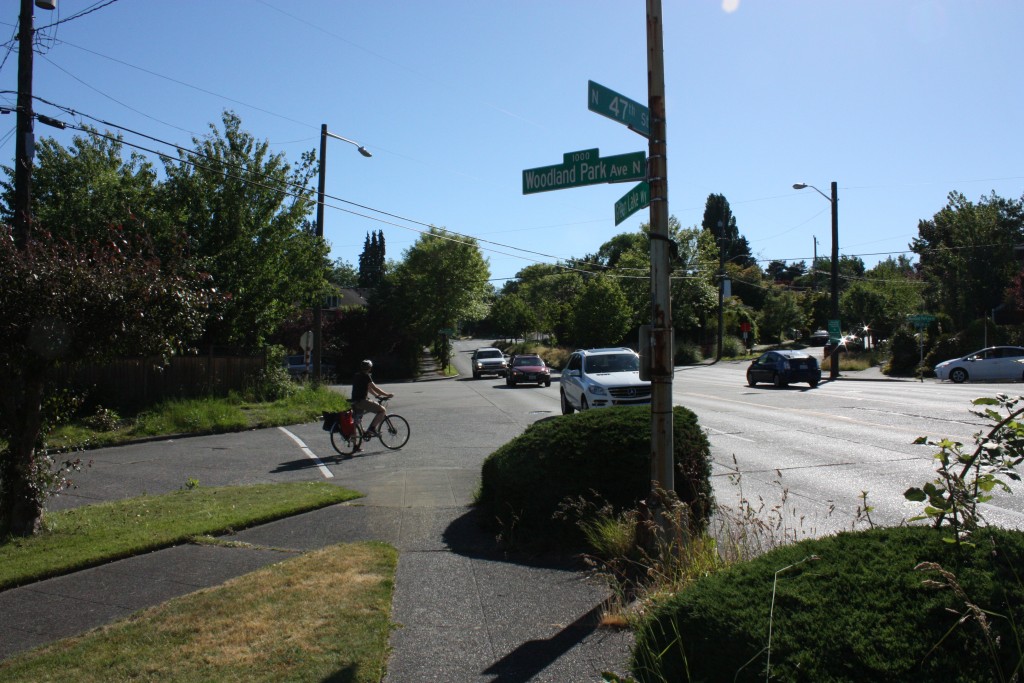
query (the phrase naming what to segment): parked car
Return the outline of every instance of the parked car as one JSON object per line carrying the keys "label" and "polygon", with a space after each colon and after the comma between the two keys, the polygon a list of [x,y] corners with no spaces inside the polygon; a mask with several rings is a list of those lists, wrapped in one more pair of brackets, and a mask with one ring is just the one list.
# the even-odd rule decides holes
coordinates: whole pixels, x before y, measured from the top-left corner
{"label": "parked car", "polygon": [[514,355],[509,362],[506,384],[512,388],[521,383],[535,383],[539,386],[543,384],[548,387],[552,384],[550,370],[539,355],[532,354]]}
{"label": "parked car", "polygon": [[747,384],[753,388],[760,382],[770,383],[777,387],[784,387],[791,383],[806,382],[813,388],[819,384],[821,377],[821,371],[816,358],[807,352],[794,350],[779,350],[766,352],[752,362],[746,373]]}
{"label": "parked car", "polygon": [[507,359],[501,350],[493,347],[483,347],[475,350],[471,360],[474,380],[488,374],[502,376],[507,376]]}
{"label": "parked car", "polygon": [[562,414],[568,414],[581,410],[628,405],[642,405],[651,403],[651,382],[639,379],[639,355],[630,348],[602,348],[574,351],[562,373],[560,381],[560,395]]}
{"label": "parked car", "polygon": [[817,330],[810,335],[809,342],[811,346],[824,346],[829,342],[830,336],[827,330]]}
{"label": "parked car", "polygon": [[[284,362],[286,368],[290,376],[295,379],[302,379],[313,376],[313,363],[311,358],[307,364],[304,354],[296,354],[287,356]],[[321,358],[321,377],[328,380],[334,379],[336,375],[336,369],[335,365]]]}
{"label": "parked car", "polygon": [[302,378],[311,373],[312,367],[311,363],[307,365],[304,353],[303,354],[288,355],[285,360],[285,365],[290,376],[294,378]]}
{"label": "parked car", "polygon": [[941,362],[935,365],[934,370],[939,380],[949,380],[955,383],[962,383],[969,380],[978,381],[1024,381],[1024,366],[1020,361],[1024,361],[1024,347],[1010,346],[999,346],[982,349],[962,357]]}

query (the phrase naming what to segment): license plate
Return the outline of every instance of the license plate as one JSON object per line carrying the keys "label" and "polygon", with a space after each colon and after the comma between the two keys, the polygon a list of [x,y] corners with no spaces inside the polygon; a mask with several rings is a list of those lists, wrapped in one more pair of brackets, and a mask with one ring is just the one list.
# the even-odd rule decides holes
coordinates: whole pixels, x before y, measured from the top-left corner
{"label": "license plate", "polygon": [[528,380],[536,380],[536,374],[528,374],[527,377]]}

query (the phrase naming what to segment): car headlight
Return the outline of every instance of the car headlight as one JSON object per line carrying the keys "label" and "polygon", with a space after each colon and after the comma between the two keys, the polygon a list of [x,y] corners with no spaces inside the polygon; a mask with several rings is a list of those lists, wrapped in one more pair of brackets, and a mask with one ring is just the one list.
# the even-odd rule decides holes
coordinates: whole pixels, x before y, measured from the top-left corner
{"label": "car headlight", "polygon": [[604,387],[597,385],[590,385],[588,388],[588,393],[595,395],[599,395],[603,396],[608,394]]}

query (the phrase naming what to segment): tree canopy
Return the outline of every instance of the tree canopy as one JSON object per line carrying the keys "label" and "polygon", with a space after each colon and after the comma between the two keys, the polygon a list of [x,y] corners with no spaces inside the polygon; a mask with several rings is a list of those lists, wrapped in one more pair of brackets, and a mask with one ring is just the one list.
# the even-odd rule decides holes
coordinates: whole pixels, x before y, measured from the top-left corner
{"label": "tree canopy", "polygon": [[962,193],[950,192],[946,206],[929,219],[918,222],[918,235],[910,245],[919,258],[919,272],[927,285],[924,296],[930,308],[949,314],[958,329],[962,329],[971,321],[988,315],[1003,302],[1004,291],[1021,268],[1014,249],[1024,241],[1024,200],[1003,199],[994,194],[982,197],[978,203],[970,202]]}
{"label": "tree canopy", "polygon": [[165,209],[188,236],[189,249],[201,269],[209,273],[224,295],[207,326],[206,344],[254,349],[260,347],[268,335],[298,306],[306,307],[326,293],[327,246],[303,225],[315,202],[309,182],[317,170],[313,152],[304,153],[300,164],[293,168],[281,154],[272,154],[267,143],[242,130],[239,117],[225,111],[222,131],[213,126],[206,137],[192,139],[196,152],[180,152],[178,161],[166,160]]}

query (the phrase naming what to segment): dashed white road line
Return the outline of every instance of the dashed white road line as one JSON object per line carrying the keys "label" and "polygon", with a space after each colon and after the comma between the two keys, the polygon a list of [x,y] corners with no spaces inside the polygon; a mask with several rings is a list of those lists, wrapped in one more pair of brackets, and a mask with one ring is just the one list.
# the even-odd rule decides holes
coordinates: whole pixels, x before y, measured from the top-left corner
{"label": "dashed white road line", "polygon": [[333,473],[326,467],[316,454],[312,452],[304,442],[286,428],[282,427],[277,427],[295,442],[307,457],[311,459],[326,479],[334,477]]}

